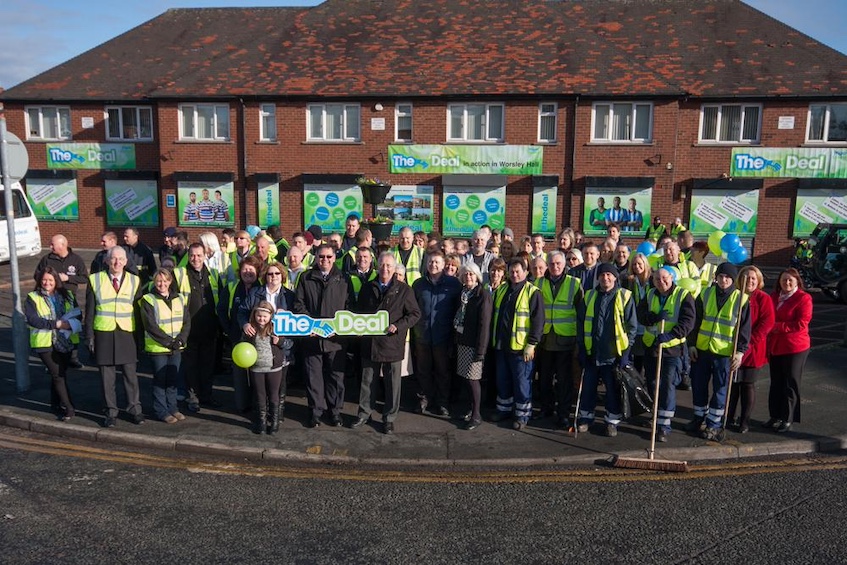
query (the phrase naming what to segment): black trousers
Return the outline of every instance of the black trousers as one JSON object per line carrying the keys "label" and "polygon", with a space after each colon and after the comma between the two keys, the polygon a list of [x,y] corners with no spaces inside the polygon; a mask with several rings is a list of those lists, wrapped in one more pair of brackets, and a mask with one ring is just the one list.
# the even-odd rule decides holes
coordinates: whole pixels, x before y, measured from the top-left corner
{"label": "black trousers", "polygon": [[785,355],[774,355],[769,358],[770,372],[770,385],[768,402],[770,418],[781,420],[789,423],[800,422],[800,390],[802,374],[809,350],[797,353]]}
{"label": "black trousers", "polygon": [[215,364],[215,351],[217,338],[215,332],[195,338],[189,337],[186,347],[182,354],[182,368],[188,390],[188,403],[209,403],[212,398]]}
{"label": "black trousers", "polygon": [[427,402],[432,402],[437,406],[449,408],[450,404],[450,390],[451,378],[454,371],[451,371],[447,343],[437,345],[421,343],[416,344],[417,359],[414,371],[421,390],[418,395],[422,399],[426,398]]}
{"label": "black trousers", "polygon": [[343,408],[345,392],[344,375],[346,356],[344,349],[314,353],[307,353],[304,357],[304,362],[307,379],[307,393],[309,406],[314,417],[320,417],[328,410],[335,416],[339,416]]}
{"label": "black trousers", "polygon": [[71,359],[71,352],[64,353],[52,349],[38,353],[40,358],[49,371],[52,380],[51,393],[51,409],[55,412],[66,410],[69,415],[74,414],[74,409],[66,382],[67,369]]}
{"label": "black trousers", "polygon": [[573,376],[572,372],[573,364],[573,350],[555,351],[549,351],[539,348],[537,360],[539,383],[539,394],[538,403],[543,411],[548,411],[557,406],[558,415],[560,419],[568,418],[570,407],[574,399]]}

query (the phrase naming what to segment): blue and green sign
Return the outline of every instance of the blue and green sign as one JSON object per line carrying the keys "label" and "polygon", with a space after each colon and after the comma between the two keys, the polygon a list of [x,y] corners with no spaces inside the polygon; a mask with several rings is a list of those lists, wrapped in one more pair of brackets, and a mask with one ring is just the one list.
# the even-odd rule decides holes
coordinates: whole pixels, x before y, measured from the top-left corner
{"label": "blue and green sign", "polygon": [[62,143],[46,144],[47,164],[48,169],[72,169],[76,170],[89,169],[112,170],[136,170],[135,144],[81,143]]}
{"label": "blue and green sign", "polygon": [[326,338],[336,335],[385,335],[386,331],[389,326],[389,316],[387,311],[381,310],[371,314],[359,314],[343,310],[336,312],[334,318],[320,319],[313,318],[307,315],[301,315],[286,311],[277,312],[273,319],[273,329],[275,334],[281,336],[304,337],[315,335],[319,337]]}
{"label": "blue and green sign", "polygon": [[543,162],[543,146],[519,145],[490,146],[486,145],[389,145],[389,169],[391,173],[467,174],[536,175],[541,175]]}
{"label": "blue and green sign", "polygon": [[732,149],[731,177],[775,178],[847,178],[847,148],[769,148],[737,147]]}

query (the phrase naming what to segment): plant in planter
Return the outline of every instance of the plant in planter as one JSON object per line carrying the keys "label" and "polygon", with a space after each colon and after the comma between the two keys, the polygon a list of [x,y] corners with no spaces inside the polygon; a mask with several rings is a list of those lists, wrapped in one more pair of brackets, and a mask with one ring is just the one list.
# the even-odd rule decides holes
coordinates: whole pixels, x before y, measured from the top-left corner
{"label": "plant in planter", "polygon": [[362,192],[364,202],[375,206],[383,202],[391,188],[391,184],[384,182],[377,178],[371,177],[359,177],[356,181]]}
{"label": "plant in planter", "polygon": [[381,214],[375,214],[374,216],[366,219],[362,223],[363,226],[371,231],[374,241],[377,242],[384,241],[390,239],[394,221],[392,218]]}

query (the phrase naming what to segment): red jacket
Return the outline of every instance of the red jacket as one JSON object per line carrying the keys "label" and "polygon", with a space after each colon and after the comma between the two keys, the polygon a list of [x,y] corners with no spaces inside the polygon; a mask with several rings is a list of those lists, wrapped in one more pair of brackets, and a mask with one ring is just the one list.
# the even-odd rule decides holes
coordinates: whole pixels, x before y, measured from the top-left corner
{"label": "red jacket", "polygon": [[779,291],[774,292],[771,296],[775,311],[775,324],[768,338],[768,355],[786,355],[801,352],[810,349],[810,338],[808,330],[813,311],[812,298],[807,292],[799,289],[778,309]]}
{"label": "red jacket", "polygon": [[749,298],[751,326],[751,336],[748,348],[743,357],[741,365],[745,367],[759,368],[767,364],[767,344],[768,336],[774,325],[775,315],[773,302],[770,296],[761,290],[757,290],[751,294]]}

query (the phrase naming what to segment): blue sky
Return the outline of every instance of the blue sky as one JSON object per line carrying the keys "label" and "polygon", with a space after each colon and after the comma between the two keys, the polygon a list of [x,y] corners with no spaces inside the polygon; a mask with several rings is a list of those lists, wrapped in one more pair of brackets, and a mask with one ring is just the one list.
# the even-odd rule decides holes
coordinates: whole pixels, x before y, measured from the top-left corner
{"label": "blue sky", "polygon": [[[0,87],[9,88],[92,48],[174,7],[263,6],[306,6],[319,4],[319,0],[249,0],[245,3],[234,0],[85,0],[79,3],[55,0],[2,0],[3,9],[0,15]],[[771,16],[786,23],[843,53],[847,53],[847,2],[843,0],[745,0],[746,3]]]}

